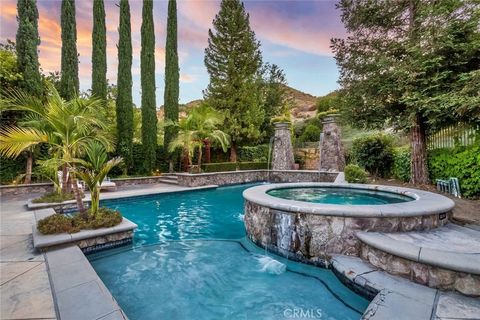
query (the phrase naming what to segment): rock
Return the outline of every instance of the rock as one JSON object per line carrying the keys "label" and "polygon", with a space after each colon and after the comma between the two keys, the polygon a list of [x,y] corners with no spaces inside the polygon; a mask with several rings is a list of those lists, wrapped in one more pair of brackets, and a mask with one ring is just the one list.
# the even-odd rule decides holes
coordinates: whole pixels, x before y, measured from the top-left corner
{"label": "rock", "polygon": [[463,294],[471,296],[480,296],[480,278],[479,276],[471,275],[466,275],[462,277],[458,277],[454,284],[455,289]]}

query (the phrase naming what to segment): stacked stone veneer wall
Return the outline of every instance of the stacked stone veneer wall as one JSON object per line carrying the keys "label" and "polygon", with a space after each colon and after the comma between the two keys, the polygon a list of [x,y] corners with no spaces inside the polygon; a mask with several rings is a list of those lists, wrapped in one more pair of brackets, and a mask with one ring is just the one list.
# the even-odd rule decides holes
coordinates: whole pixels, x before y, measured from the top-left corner
{"label": "stacked stone veneer wall", "polygon": [[389,273],[403,277],[420,284],[443,290],[455,290],[467,295],[476,296],[480,296],[480,276],[472,274],[450,270],[413,261],[399,257],[372,247],[367,244],[361,243],[360,257],[374,266]]}
{"label": "stacked stone veneer wall", "polygon": [[282,170],[278,171],[258,170],[248,170],[244,171],[220,172],[213,173],[189,174],[186,173],[177,174],[179,186],[194,187],[208,185],[224,185],[266,181],[275,183],[284,182],[333,182],[337,176],[339,172],[327,172],[303,170]]}
{"label": "stacked stone veneer wall", "polygon": [[303,160],[303,164],[301,165],[301,169],[308,170],[318,170],[319,166],[320,156],[320,149],[318,148],[298,148],[294,150],[295,155]]}
{"label": "stacked stone veneer wall", "polygon": [[318,265],[326,264],[332,254],[354,255],[359,256],[361,252],[361,243],[354,233],[359,231],[398,232],[427,230],[441,226],[448,222],[451,212],[441,219],[438,214],[409,217],[371,217],[333,216],[283,211],[256,204],[246,199],[244,221],[248,237],[256,244],[286,257]]}
{"label": "stacked stone veneer wall", "polygon": [[320,144],[321,148],[320,165],[320,170],[325,171],[331,170],[338,171],[344,171],[345,163],[344,151],[341,140],[341,134],[339,126],[337,125],[335,116],[330,116],[323,119],[323,138]]}
{"label": "stacked stone veneer wall", "polygon": [[289,170],[293,169],[294,161],[294,157],[292,144],[291,140],[290,123],[274,123],[275,128],[274,139],[272,157],[272,170]]}

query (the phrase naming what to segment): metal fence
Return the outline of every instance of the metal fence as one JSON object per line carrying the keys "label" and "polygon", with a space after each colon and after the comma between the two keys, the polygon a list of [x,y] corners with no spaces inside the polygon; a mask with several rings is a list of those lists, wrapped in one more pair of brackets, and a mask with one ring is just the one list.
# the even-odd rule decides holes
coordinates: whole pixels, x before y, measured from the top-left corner
{"label": "metal fence", "polygon": [[458,124],[442,129],[432,134],[427,137],[427,149],[430,150],[442,148],[452,148],[458,146],[467,146],[475,143],[480,141],[480,125],[471,125],[463,123],[458,123]]}

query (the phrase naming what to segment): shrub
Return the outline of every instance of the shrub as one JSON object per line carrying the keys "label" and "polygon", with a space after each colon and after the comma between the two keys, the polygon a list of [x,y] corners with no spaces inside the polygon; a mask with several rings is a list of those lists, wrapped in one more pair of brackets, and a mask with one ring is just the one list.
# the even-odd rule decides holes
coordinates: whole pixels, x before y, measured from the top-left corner
{"label": "shrub", "polygon": [[267,161],[268,157],[269,145],[267,144],[262,144],[264,145],[252,146],[244,146],[240,148],[239,149],[238,161],[242,162],[263,161]]}
{"label": "shrub", "polygon": [[33,200],[31,201],[34,203],[59,203],[61,202],[75,199],[74,195],[72,194],[59,193],[55,192],[50,192],[52,193],[47,193],[40,197]]}
{"label": "shrub", "polygon": [[411,172],[410,173],[411,165],[411,155],[409,147],[403,147],[395,149],[394,157],[393,172],[394,177],[404,182],[408,182],[410,180]]}
{"label": "shrub", "polygon": [[390,174],[393,163],[394,155],[393,140],[393,136],[381,133],[373,133],[375,134],[364,135],[354,140],[352,146],[352,150],[353,156],[359,165],[365,168],[370,173],[376,176],[386,177]]}
{"label": "shrub", "polygon": [[239,162],[238,165],[239,169],[242,170],[256,170],[267,169],[268,167],[268,162]]}
{"label": "shrub", "polygon": [[43,234],[72,233],[76,233],[83,229],[94,229],[112,227],[121,223],[123,218],[119,211],[106,208],[100,208],[95,218],[93,219],[88,210],[83,214],[77,214],[73,216],[70,216],[62,214],[55,214],[40,220],[37,225],[38,230]]}
{"label": "shrub", "polygon": [[476,144],[468,147],[459,147],[451,149],[437,149],[429,152],[428,159],[428,165],[431,179],[434,183],[436,179],[446,179],[452,177],[457,177],[459,180],[460,188],[463,196],[470,198],[480,198],[480,145]]}
{"label": "shrub", "polygon": [[320,137],[321,129],[317,126],[313,124],[308,124],[299,138],[299,142],[314,142],[319,141]]}
{"label": "shrub", "polygon": [[235,171],[237,168],[237,163],[233,162],[224,162],[222,163],[216,163],[202,164],[202,171],[205,172],[214,172],[231,171]]}
{"label": "shrub", "polygon": [[363,169],[357,165],[353,164],[350,164],[345,167],[344,172],[346,181],[350,183],[366,183],[367,181],[367,172]]}

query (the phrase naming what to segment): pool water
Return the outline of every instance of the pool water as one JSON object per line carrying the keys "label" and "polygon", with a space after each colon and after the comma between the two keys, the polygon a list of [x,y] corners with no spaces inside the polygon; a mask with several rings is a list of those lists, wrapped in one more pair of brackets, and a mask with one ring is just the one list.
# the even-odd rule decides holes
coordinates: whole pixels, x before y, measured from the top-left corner
{"label": "pool water", "polygon": [[105,251],[89,256],[92,265],[130,319],[288,319],[300,314],[311,319],[359,319],[369,302],[348,289],[328,270],[293,262],[266,252],[246,240],[242,218],[243,206],[242,191],[253,185],[240,185],[209,190],[160,195],[103,202],[105,206],[118,209],[128,218],[140,226],[134,235],[134,246]]}
{"label": "pool water", "polygon": [[297,188],[281,188],[268,191],[267,194],[276,197],[291,200],[303,201],[307,202],[329,204],[358,205],[379,205],[405,202],[414,200],[414,199],[405,195],[382,191],[343,188],[327,187],[301,187]]}

